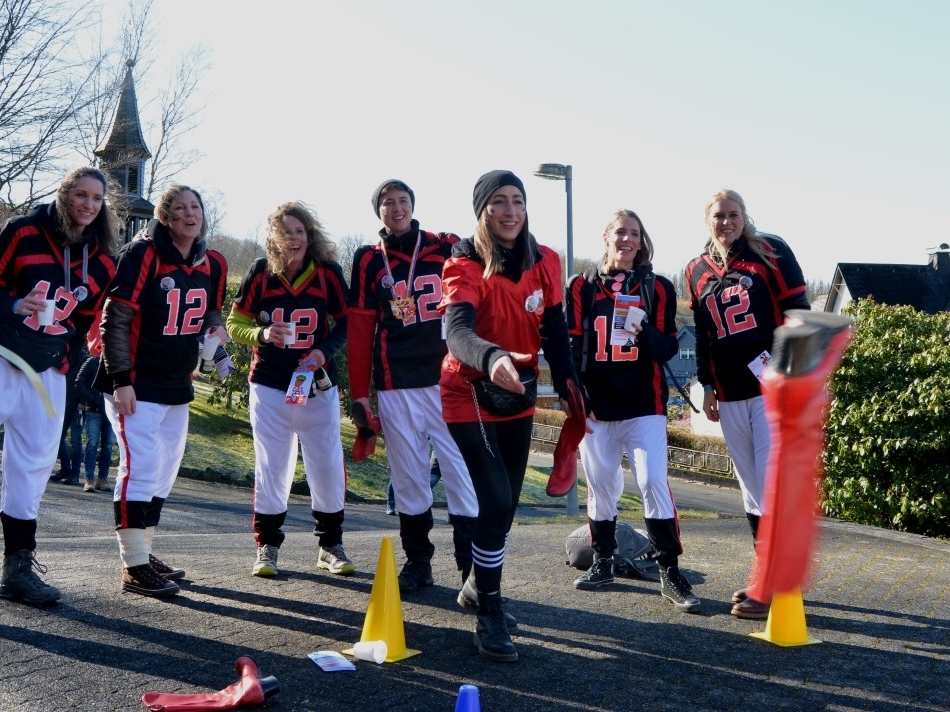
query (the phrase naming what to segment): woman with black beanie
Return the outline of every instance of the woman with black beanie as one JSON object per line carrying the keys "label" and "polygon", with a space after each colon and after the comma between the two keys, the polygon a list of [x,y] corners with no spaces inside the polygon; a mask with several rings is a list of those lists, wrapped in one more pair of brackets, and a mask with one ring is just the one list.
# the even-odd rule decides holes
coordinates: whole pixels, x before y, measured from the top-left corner
{"label": "woman with black beanie", "polygon": [[567,382],[575,379],[562,300],[563,294],[560,258],[552,249],[538,245],[528,229],[525,188],[521,180],[510,171],[496,170],[479,177],[473,192],[473,205],[478,221],[474,236],[458,243],[443,270],[444,295],[439,309],[444,314],[449,354],[444,358],[440,383],[444,417],[468,467],[480,507],[473,542],[473,570],[459,597],[462,605],[477,606],[475,642],[480,654],[491,660],[510,662],[519,658],[509,634],[510,618],[502,609],[500,588],[506,540],[522,490],[530,445],[538,368],[538,353],[543,347],[562,406],[567,410]]}

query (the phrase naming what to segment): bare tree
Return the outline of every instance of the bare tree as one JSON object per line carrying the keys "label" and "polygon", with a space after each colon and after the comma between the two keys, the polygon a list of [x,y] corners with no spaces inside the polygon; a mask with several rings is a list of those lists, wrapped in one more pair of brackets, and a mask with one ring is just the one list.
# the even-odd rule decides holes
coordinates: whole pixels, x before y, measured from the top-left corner
{"label": "bare tree", "polygon": [[87,105],[74,114],[75,127],[79,138],[79,151],[90,165],[98,165],[95,151],[105,139],[118,101],[127,67],[130,62],[136,67],[139,75],[147,74],[154,62],[151,56],[155,35],[150,21],[154,0],[129,0],[123,16],[119,43],[109,45],[103,37],[100,26],[89,50],[90,58],[86,60],[91,70],[90,81],[90,98]]}
{"label": "bare tree", "polygon": [[338,261],[345,277],[348,281],[351,275],[353,255],[358,248],[367,242],[363,235],[346,235],[335,241],[338,248]]}
{"label": "bare tree", "polygon": [[[208,65],[206,50],[202,46],[188,50],[180,57],[164,88],[156,98],[142,104],[143,131],[152,155],[143,196],[149,200],[168,181],[195,162],[201,155],[196,151],[181,151],[180,146],[182,137],[196,126],[198,116],[205,105],[196,101],[201,75]],[[118,47],[107,50],[100,39],[92,53],[94,57],[100,57],[94,77],[99,100],[77,115],[76,122],[82,133],[82,149],[87,161],[94,164],[98,161],[93,153],[105,138],[122,88],[127,66],[131,63],[138,78],[146,77],[155,65],[157,33],[152,19],[155,0],[129,0],[123,18],[121,35]],[[149,114],[157,117],[149,120]]]}
{"label": "bare tree", "polygon": [[201,156],[196,150],[180,151],[180,139],[197,125],[197,118],[205,105],[196,101],[201,74],[208,65],[206,50],[200,46],[187,51],[181,58],[160,97],[161,113],[156,130],[145,193],[146,199],[150,199],[155,190],[178,173],[189,167]]}
{"label": "bare tree", "polygon": [[[72,116],[87,106],[95,94],[91,79],[99,65],[83,63],[71,49],[79,36],[90,28],[97,18],[97,13],[83,5],[64,0],[0,0],[0,198],[13,208],[25,206],[51,194],[55,188],[54,176],[78,137]],[[15,187],[21,196],[17,201],[13,197]]]}

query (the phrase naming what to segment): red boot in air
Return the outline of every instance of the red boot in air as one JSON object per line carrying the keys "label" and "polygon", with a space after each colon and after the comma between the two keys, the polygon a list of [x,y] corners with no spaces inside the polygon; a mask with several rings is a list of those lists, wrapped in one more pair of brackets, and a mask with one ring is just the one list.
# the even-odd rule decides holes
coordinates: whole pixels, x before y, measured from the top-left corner
{"label": "red boot in air", "polygon": [[823,442],[823,424],[829,399],[826,386],[831,373],[840,361],[849,342],[851,319],[844,316],[801,310],[791,310],[786,313],[786,323],[775,331],[772,363],[764,375],[763,388],[766,411],[773,439],[767,469],[765,496],[765,513],[759,522],[755,574],[750,580],[747,589],[748,598],[763,603],[771,601],[773,594],[790,592],[800,588],[807,578],[817,530],[816,514]]}

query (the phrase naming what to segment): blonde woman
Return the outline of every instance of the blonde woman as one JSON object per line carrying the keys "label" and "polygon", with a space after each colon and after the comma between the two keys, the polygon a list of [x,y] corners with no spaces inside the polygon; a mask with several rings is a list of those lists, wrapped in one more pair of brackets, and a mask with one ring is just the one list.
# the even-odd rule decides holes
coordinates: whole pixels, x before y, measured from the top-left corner
{"label": "blonde woman", "polygon": [[58,452],[67,400],[66,372],[77,363],[81,347],[115,269],[112,256],[118,239],[118,223],[106,202],[107,180],[100,170],[88,166],[72,170],[61,182],[54,202],[33,208],[28,215],[9,220],[0,232],[0,345],[25,361],[36,372],[52,402],[54,414],[50,416],[22,370],[0,357],[0,423],[5,427],[2,472],[2,521],[4,552],[0,597],[35,604],[51,603],[60,597],[59,591],[42,580],[34,571],[46,572],[35,559],[38,508]]}
{"label": "blonde woman", "polygon": [[[763,507],[765,478],[770,445],[770,436],[758,374],[770,357],[774,329],[782,323],[786,309],[810,309],[805,281],[799,264],[786,242],[777,236],[758,232],[739,193],[724,189],[714,194],[706,204],[705,213],[708,236],[703,253],[687,265],[685,278],[696,327],[698,379],[704,386],[703,410],[710,420],[720,423],[735,466],[754,541]],[[763,619],[768,615],[769,603],[749,599],[744,588],[734,592],[732,614],[742,618]]]}
{"label": "blonde woman", "polygon": [[193,373],[198,364],[200,335],[226,338],[220,314],[227,276],[225,257],[207,247],[203,204],[200,194],[188,185],[172,184],[162,192],[155,209],[155,219],[120,252],[116,276],[108,292],[101,325],[102,361],[94,385],[105,394],[105,410],[119,443],[120,461],[113,495],[115,524],[123,570],[121,590],[149,597],[170,597],[180,592],[175,581],[184,577],[186,571],[166,564],[152,553],[152,544],[164,503],[177,477],[187,438],[190,402],[194,399]]}

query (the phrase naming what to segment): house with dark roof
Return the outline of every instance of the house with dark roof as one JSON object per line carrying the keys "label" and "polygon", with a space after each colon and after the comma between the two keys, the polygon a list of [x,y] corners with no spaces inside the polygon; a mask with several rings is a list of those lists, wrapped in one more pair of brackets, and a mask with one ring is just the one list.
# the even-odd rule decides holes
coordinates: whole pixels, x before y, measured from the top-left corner
{"label": "house with dark roof", "polygon": [[[687,384],[695,375],[697,371],[696,350],[696,337],[694,325],[685,325],[679,329],[676,336],[678,344],[678,353],[668,361],[669,369],[681,384]],[[667,373],[667,378],[672,388],[672,382]]]}
{"label": "house with dark roof", "polygon": [[838,263],[823,311],[837,314],[854,299],[872,298],[878,304],[908,305],[920,311],[931,314],[950,310],[950,245],[945,243],[929,251],[929,262],[923,265],[898,264]]}
{"label": "house with dark roof", "polygon": [[151,157],[142,132],[132,72],[135,62],[129,60],[112,122],[104,140],[94,152],[99,159],[103,170],[118,186],[122,194],[116,204],[117,211],[124,219],[122,234],[124,241],[128,242],[153,216],[155,206],[143,197],[145,177],[145,162]]}

